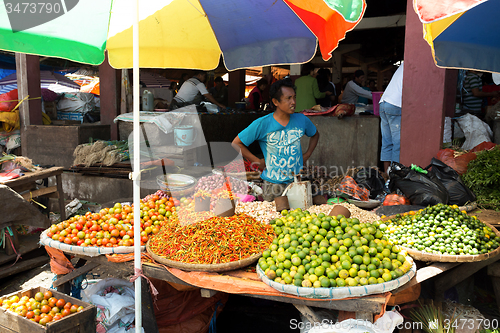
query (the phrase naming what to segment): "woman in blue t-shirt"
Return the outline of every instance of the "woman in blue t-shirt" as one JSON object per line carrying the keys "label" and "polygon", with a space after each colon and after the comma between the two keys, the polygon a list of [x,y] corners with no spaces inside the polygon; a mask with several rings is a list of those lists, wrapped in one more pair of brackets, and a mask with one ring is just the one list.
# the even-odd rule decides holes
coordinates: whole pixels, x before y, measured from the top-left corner
{"label": "woman in blue t-shirt", "polygon": [[[276,108],[275,112],[255,120],[233,140],[232,144],[246,159],[257,165],[262,172],[261,177],[264,181],[263,192],[264,200],[271,201],[276,197],[281,195],[288,184],[293,181],[293,176],[298,175],[305,162],[309,159],[319,140],[319,134],[316,128],[308,118],[302,114],[295,113],[296,97],[295,91],[292,81],[287,79],[275,82],[270,89],[270,95]],[[257,140],[265,158],[260,159],[249,151],[247,147]],[[307,151],[303,155],[300,140],[303,135],[311,137]]]}

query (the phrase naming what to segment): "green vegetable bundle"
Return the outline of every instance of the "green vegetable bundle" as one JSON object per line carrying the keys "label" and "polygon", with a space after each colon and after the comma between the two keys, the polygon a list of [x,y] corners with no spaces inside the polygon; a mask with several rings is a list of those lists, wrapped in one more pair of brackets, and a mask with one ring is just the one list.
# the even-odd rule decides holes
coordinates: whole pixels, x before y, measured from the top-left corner
{"label": "green vegetable bundle", "polygon": [[477,153],[477,157],[478,158],[468,163],[467,173],[462,176],[464,183],[473,191],[477,198],[477,203],[480,208],[489,209],[500,211],[500,150],[497,145],[496,147],[490,150],[485,150]]}

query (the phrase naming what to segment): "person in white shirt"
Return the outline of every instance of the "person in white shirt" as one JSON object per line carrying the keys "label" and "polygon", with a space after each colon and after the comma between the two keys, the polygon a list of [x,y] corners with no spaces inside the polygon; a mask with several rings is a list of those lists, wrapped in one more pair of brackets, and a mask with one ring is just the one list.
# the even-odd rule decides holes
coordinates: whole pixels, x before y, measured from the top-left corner
{"label": "person in white shirt", "polygon": [[364,71],[360,70],[356,70],[353,80],[352,80],[347,83],[343,93],[341,103],[356,104],[358,100],[358,97],[364,97],[368,99],[372,100],[372,95],[370,91],[364,89],[362,85],[365,79]]}
{"label": "person in white shirt", "polygon": [[210,102],[214,104],[223,109],[227,108],[222,104],[216,101],[214,97],[210,94],[206,88],[204,83],[207,77],[207,73],[203,71],[198,71],[194,76],[183,83],[176,95],[173,99],[170,106],[170,110],[172,110],[185,106],[192,104],[199,104],[203,99],[203,97]]}
{"label": "person in white shirt", "polygon": [[384,171],[386,171],[392,162],[399,162],[400,148],[401,113],[402,99],[403,74],[403,61],[394,74],[385,91],[381,97],[380,102],[379,110],[381,121],[382,147],[381,148],[381,160],[384,164]]}

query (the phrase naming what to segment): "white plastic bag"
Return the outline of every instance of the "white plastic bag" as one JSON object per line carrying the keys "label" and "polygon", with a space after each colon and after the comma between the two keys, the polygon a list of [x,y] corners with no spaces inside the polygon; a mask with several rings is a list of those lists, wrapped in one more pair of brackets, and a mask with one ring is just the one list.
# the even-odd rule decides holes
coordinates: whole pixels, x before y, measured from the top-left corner
{"label": "white plastic bag", "polygon": [[465,114],[457,119],[458,124],[464,133],[466,139],[464,143],[461,148],[465,150],[469,150],[473,148],[479,144],[483,142],[490,142],[493,135],[492,131],[488,125],[477,117],[473,115],[469,114]]}
{"label": "white plastic bag", "polygon": [[122,333],[126,332],[125,328],[135,321],[135,299],[134,284],[125,280],[114,278],[100,280],[95,284],[83,290],[82,301],[97,305],[97,324],[105,327],[107,333]]}

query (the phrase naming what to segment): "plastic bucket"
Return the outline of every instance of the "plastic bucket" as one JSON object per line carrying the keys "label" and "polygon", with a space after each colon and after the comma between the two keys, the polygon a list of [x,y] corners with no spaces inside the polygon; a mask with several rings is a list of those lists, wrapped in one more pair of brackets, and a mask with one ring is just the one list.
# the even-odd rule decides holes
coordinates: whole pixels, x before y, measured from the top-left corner
{"label": "plastic bucket", "polygon": [[378,116],[379,114],[379,102],[381,97],[383,93],[384,92],[372,92],[373,103],[373,107],[374,115]]}
{"label": "plastic bucket", "polygon": [[181,125],[174,128],[174,137],[176,146],[183,147],[192,145],[196,139],[196,133],[193,126],[191,125]]}

